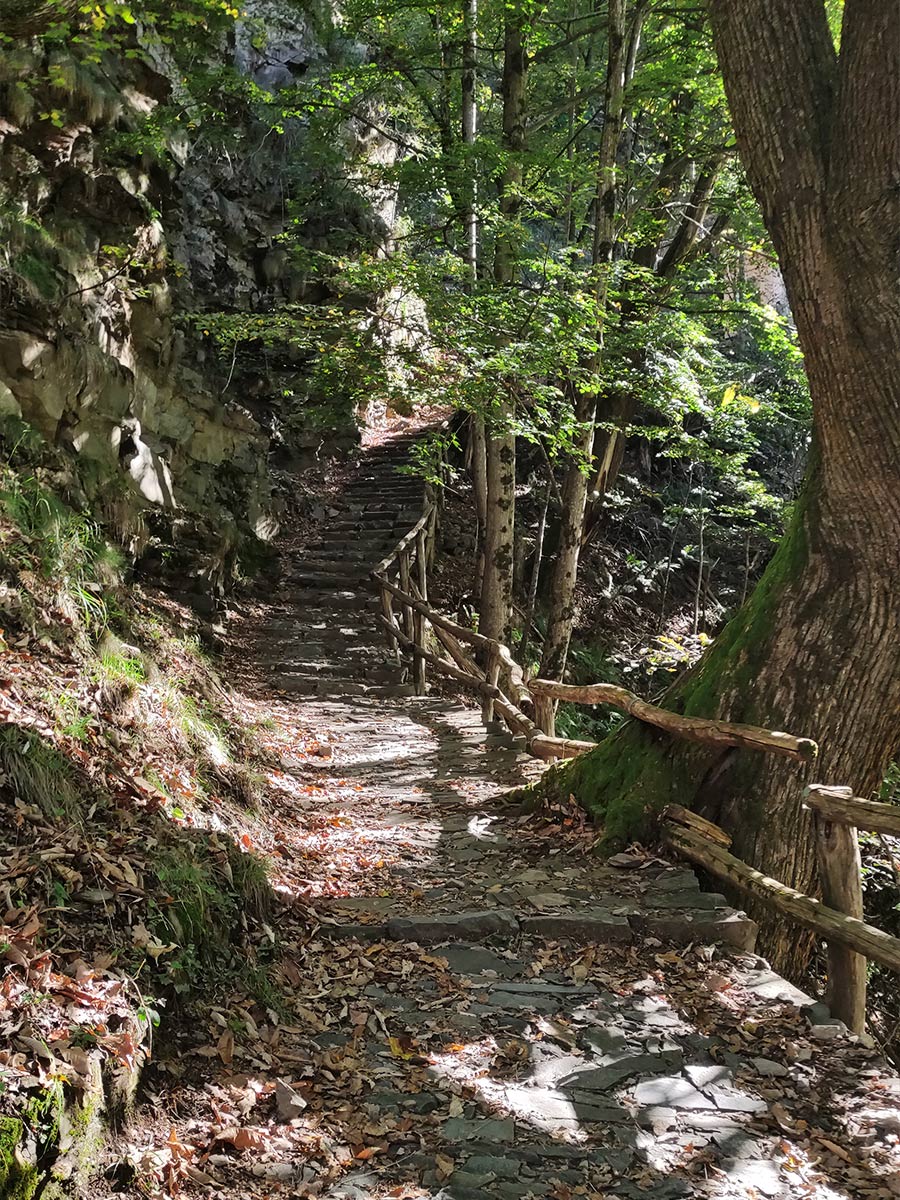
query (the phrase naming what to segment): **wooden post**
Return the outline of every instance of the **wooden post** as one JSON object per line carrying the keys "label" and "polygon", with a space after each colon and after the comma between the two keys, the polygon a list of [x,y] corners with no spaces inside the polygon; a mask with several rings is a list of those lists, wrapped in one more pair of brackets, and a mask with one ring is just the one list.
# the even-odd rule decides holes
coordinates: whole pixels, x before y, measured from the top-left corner
{"label": "wooden post", "polygon": [[[488,651],[485,672],[485,678],[488,684],[495,688],[498,686],[501,666],[500,656],[496,648],[492,647]],[[493,696],[486,694],[483,699],[482,708],[482,721],[487,726],[494,720],[494,701]]]}
{"label": "wooden post", "polygon": [[536,723],[545,734],[551,738],[555,736],[555,726],[556,702],[552,697],[541,694],[536,694],[534,703],[535,719]]}
{"label": "wooden post", "polygon": [[[408,550],[404,549],[399,556],[399,572],[401,589],[405,594],[410,594],[410,566]],[[407,604],[403,604],[403,628],[408,638],[414,639],[413,618],[413,613]]]}
{"label": "wooden post", "polygon": [[416,696],[422,696],[426,694],[426,661],[423,653],[425,649],[425,617],[419,613],[411,613],[414,631],[414,643],[416,648],[414,654],[413,682]]}
{"label": "wooden post", "polygon": [[[861,878],[861,860],[856,827],[831,821],[818,812],[814,819],[819,873],[824,904],[857,919],[863,919],[863,902]],[[865,1027],[866,1005],[866,958],[847,946],[834,941],[827,941],[828,974],[827,1002],[834,1016],[845,1023],[853,1033],[862,1033]]]}
{"label": "wooden post", "polygon": [[[425,527],[421,527],[417,533],[415,547],[415,560],[419,597],[424,604],[428,602],[428,589],[427,585],[428,565],[427,537]],[[426,695],[426,660],[422,653],[416,653],[414,664],[414,683],[416,695]],[[414,640],[418,650],[423,652],[426,648],[426,618],[421,611],[412,612]]]}
{"label": "wooden post", "polygon": [[433,567],[436,551],[436,545],[438,529],[438,524],[437,505],[435,504],[432,508],[428,525],[427,540],[427,566],[429,569]]}
{"label": "wooden post", "polygon": [[[380,591],[382,611],[389,631],[396,627],[393,611],[393,598],[391,592],[382,585]],[[399,642],[392,632],[388,632],[389,645],[393,651],[397,666],[401,666],[402,658]]]}
{"label": "wooden post", "polygon": [[426,530],[422,528],[418,531],[416,543],[416,562],[418,578],[418,586],[420,597],[424,603],[428,603],[428,595],[427,578],[429,565]]}

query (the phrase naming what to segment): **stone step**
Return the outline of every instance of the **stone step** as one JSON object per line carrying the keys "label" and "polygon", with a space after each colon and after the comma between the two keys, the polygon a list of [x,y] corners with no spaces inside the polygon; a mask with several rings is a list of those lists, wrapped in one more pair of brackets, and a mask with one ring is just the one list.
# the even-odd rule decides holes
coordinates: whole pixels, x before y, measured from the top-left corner
{"label": "stone step", "polygon": [[403,683],[385,684],[367,683],[355,679],[326,676],[299,674],[289,674],[274,676],[272,683],[273,689],[297,695],[324,696],[337,698],[346,697],[392,698],[409,697],[414,694],[413,685]]}
{"label": "stone step", "polygon": [[368,576],[357,572],[353,574],[319,571],[307,571],[305,572],[294,572],[285,582],[289,584],[304,588],[318,589],[339,588],[346,587],[351,584],[363,584]]}
{"label": "stone step", "polygon": [[363,469],[359,475],[355,474],[350,482],[350,486],[368,482],[379,481],[389,482],[412,489],[417,487],[420,492],[424,489],[422,483],[403,469],[409,465],[407,460],[400,455],[385,461],[369,463]]}
{"label": "stone step", "polygon": [[357,495],[345,497],[346,514],[348,518],[353,517],[357,514],[361,516],[387,518],[392,520],[396,523],[407,520],[420,510],[419,506],[412,504],[396,504],[385,500],[379,492],[374,492],[370,495]]}
{"label": "stone step", "polygon": [[[314,584],[310,584],[297,596],[302,596],[302,603],[298,604],[298,611],[315,608],[342,610],[355,610],[359,611],[380,609],[380,599],[371,592],[367,591],[347,590],[347,577],[342,577],[337,584],[329,584],[323,589]],[[327,590],[332,587],[336,590]]]}
{"label": "stone step", "polygon": [[342,498],[343,504],[367,500],[386,504],[391,503],[397,507],[422,509],[424,505],[424,497],[406,490],[401,490],[388,485],[374,483],[365,487],[351,487],[347,489]]}
{"label": "stone step", "polygon": [[[306,575],[310,573],[322,572],[328,574],[336,574],[351,575],[363,579],[371,568],[365,562],[345,560],[342,556],[335,555],[331,557],[323,558],[310,556],[302,558],[298,562],[299,573]],[[373,556],[371,562],[373,568],[377,563],[377,559]],[[295,573],[290,573],[285,577],[289,580],[293,579]]]}
{"label": "stone step", "polygon": [[[696,943],[703,944],[726,944],[740,951],[754,953],[759,926],[744,913],[728,909],[699,909],[693,910],[636,913],[629,918],[632,926],[639,935],[652,937],[680,946]],[[652,897],[648,897],[648,902],[652,904]]]}
{"label": "stone step", "polygon": [[[349,540],[345,538],[322,538],[308,547],[305,553],[320,557],[327,555],[335,555],[349,561],[367,561],[385,555],[400,539],[375,539],[361,532],[359,537]],[[302,566],[304,553],[298,551],[291,557]],[[364,542],[366,550],[359,549],[360,542]]]}
{"label": "stone step", "polygon": [[281,634],[288,636],[298,636],[313,642],[332,643],[340,646],[350,642],[354,645],[376,644],[384,640],[372,624],[352,622],[328,612],[328,620],[320,621],[312,613],[308,606],[304,605],[302,609],[296,616],[290,615],[266,623],[256,629],[259,634],[275,637]]}
{"label": "stone step", "polygon": [[[758,926],[744,914],[730,910],[703,910],[675,913],[630,912],[626,914],[608,909],[580,909],[550,914],[520,914],[510,909],[496,908],[455,913],[394,915],[379,925],[374,935],[426,945],[435,945],[449,941],[476,943],[526,936],[585,945],[623,945],[648,936],[676,946],[695,944],[726,944],[742,952],[753,953]],[[365,898],[360,898],[360,910],[366,911]],[[340,926],[336,926],[332,935],[341,937]],[[355,924],[346,936],[355,936]],[[371,915],[378,916],[377,905]]]}
{"label": "stone step", "polygon": [[322,525],[322,530],[330,533],[353,532],[365,529],[374,535],[391,535],[400,528],[395,522],[391,513],[381,513],[368,514],[358,512],[354,513],[345,513]]}
{"label": "stone step", "polygon": [[401,459],[397,459],[385,464],[379,464],[359,475],[355,475],[348,485],[351,488],[375,484],[385,483],[421,495],[425,492],[422,482],[410,477],[402,468],[407,464]]}
{"label": "stone step", "polygon": [[317,658],[332,659],[337,652],[350,659],[363,661],[383,655],[388,651],[386,638],[376,633],[366,639],[348,637],[342,633],[332,638],[309,638],[308,632],[298,625],[293,631],[280,630],[269,633],[262,628],[257,635],[270,646],[262,655],[260,660],[265,663],[278,663],[280,653],[291,652],[302,652]]}
{"label": "stone step", "polygon": [[349,660],[339,661],[329,661],[317,659],[306,659],[300,656],[288,655],[276,663],[271,663],[266,665],[279,667],[279,675],[284,673],[295,674],[302,679],[314,679],[326,682],[329,686],[348,680],[366,684],[387,685],[406,682],[403,667],[398,668],[395,662],[384,660],[367,664],[361,664]]}

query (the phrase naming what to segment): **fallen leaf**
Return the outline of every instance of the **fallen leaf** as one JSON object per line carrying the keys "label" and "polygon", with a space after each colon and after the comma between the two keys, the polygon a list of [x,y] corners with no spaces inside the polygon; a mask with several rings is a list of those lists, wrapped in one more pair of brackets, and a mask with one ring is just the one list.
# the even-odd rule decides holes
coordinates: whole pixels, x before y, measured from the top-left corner
{"label": "fallen leaf", "polygon": [[217,1042],[216,1049],[217,1053],[224,1065],[232,1065],[234,1054],[234,1035],[230,1029],[226,1029]]}

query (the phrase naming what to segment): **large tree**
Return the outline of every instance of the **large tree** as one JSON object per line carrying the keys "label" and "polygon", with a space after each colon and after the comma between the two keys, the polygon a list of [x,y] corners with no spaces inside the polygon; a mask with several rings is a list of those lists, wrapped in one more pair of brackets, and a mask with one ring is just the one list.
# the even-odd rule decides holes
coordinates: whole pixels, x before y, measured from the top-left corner
{"label": "large tree", "polygon": [[[666,703],[685,713],[754,722],[817,738],[821,754],[812,774],[864,794],[876,787],[900,740],[900,197],[900,5],[879,0],[846,0],[837,51],[824,0],[709,0],[712,25],[742,158],[779,258],[804,354],[814,409],[813,445],[806,485],[787,534],[759,585],[700,665],[676,686]],[[742,752],[687,749],[631,724],[565,770],[561,783],[605,819],[612,833],[631,831],[670,797],[690,805],[728,826],[738,854],[784,881],[807,890],[816,885],[807,816],[799,805],[803,776],[791,761]],[[768,921],[768,948],[782,966],[790,962],[796,933]]]}

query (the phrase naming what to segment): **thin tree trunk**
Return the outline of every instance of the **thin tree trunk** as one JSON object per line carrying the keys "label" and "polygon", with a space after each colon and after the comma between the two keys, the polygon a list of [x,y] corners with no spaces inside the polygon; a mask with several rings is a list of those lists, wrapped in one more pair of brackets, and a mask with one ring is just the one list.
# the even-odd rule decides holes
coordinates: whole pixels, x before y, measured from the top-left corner
{"label": "thin tree trunk", "polygon": [[[556,557],[548,597],[550,615],[540,669],[542,678],[559,680],[563,678],[576,611],[576,591],[578,567],[589,482],[589,466],[594,437],[596,394],[579,391],[575,398],[575,415],[580,427],[576,456],[568,467],[563,486],[561,523]],[[607,33],[608,47],[604,125],[598,154],[592,262],[597,273],[596,298],[599,325],[596,337],[601,348],[592,366],[597,369],[602,351],[603,314],[608,288],[609,268],[615,236],[616,195],[616,157],[622,125],[626,60],[625,30],[626,0],[609,0]],[[540,697],[536,707],[537,722],[550,737],[554,733],[555,703]]]}
{"label": "thin tree trunk", "polygon": [[471,457],[470,468],[472,480],[476,521],[476,576],[474,586],[475,594],[480,596],[484,571],[484,551],[488,496],[485,427],[484,417],[479,413],[471,413],[469,431]]}
{"label": "thin tree trunk", "polygon": [[536,604],[546,526],[551,494],[551,488],[548,483],[541,512],[535,543],[534,554],[526,614],[519,657],[524,670],[528,673],[528,651]]}
{"label": "thin tree trunk", "polygon": [[[511,389],[506,388],[489,419],[486,456],[487,505],[479,628],[485,635],[503,641],[507,639],[511,614],[514,553],[516,455],[515,437],[510,428],[514,412]],[[500,226],[497,236],[494,271],[496,285],[508,287],[515,279],[519,253],[520,232],[518,226],[524,170],[526,85],[528,65],[524,42],[525,14],[517,6],[507,7],[504,33],[503,100],[503,140],[505,164],[500,184]]]}
{"label": "thin tree trunk", "polygon": [[463,0],[463,15],[464,33],[462,57],[461,94],[461,129],[463,145],[469,149],[470,153],[464,160],[466,197],[465,225],[466,259],[472,287],[477,280],[478,259],[477,174],[470,154],[476,140],[478,119],[477,92],[477,34],[478,0]]}
{"label": "thin tree trunk", "polygon": [[[572,169],[575,153],[576,98],[577,92],[579,53],[578,40],[573,40],[570,51],[569,76],[567,90],[568,97],[566,155],[568,170],[566,188],[564,236],[565,245],[570,245],[576,240],[576,226],[574,206],[575,184]],[[568,13],[567,35],[571,34],[573,23],[577,15],[577,0],[569,0]]]}
{"label": "thin tree trunk", "polygon": [[[478,276],[478,259],[477,174],[471,153],[476,141],[478,121],[477,88],[477,34],[478,0],[463,0],[463,37],[461,91],[461,132],[463,145],[470,153],[464,160],[465,188],[465,254],[469,279],[469,289],[474,293]],[[477,554],[475,592],[480,595],[482,585],[487,504],[487,473],[484,417],[479,413],[473,413],[470,419],[470,440],[471,466],[477,526],[476,531]]]}
{"label": "thin tree trunk", "polygon": [[479,630],[486,636],[505,642],[508,638],[512,599],[515,510],[515,435],[505,427],[512,418],[512,404],[506,403],[500,407],[495,434],[487,441],[486,468],[487,504]]}
{"label": "thin tree trunk", "polygon": [[724,152],[714,156],[699,172],[680,222],[656,269],[658,276],[670,277],[680,263],[686,259],[701,233],[705,233],[704,224],[717,179],[725,156]]}

